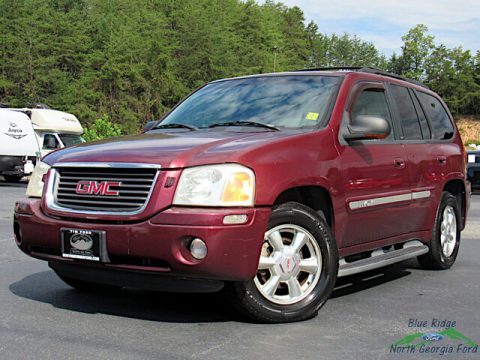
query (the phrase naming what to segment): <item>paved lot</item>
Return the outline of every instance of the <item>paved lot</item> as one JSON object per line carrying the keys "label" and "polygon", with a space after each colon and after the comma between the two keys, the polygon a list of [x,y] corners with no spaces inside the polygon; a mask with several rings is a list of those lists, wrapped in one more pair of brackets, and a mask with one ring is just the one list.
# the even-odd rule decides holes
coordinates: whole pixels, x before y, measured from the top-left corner
{"label": "paved lot", "polygon": [[[152,358],[165,359],[372,359],[423,359],[437,358],[473,359],[480,355],[456,353],[458,341],[451,341],[454,353],[442,356],[438,354],[391,354],[389,345],[410,334],[428,329],[408,327],[409,319],[426,320],[429,324],[434,319],[456,321],[457,329],[476,343],[480,343],[480,268],[478,257],[480,253],[480,195],[474,195],[468,228],[463,234],[461,250],[456,264],[451,270],[440,272],[419,270],[414,260],[362,275],[343,279],[330,300],[315,319],[300,323],[280,325],[263,325],[248,323],[234,313],[220,295],[179,295],[125,290],[115,294],[88,294],[78,293],[62,283],[44,262],[26,257],[17,249],[11,235],[12,212],[15,199],[23,196],[26,184],[10,185],[0,181],[0,331],[0,359],[86,359],[148,359]],[[444,339],[439,344],[446,345],[449,341]]]}

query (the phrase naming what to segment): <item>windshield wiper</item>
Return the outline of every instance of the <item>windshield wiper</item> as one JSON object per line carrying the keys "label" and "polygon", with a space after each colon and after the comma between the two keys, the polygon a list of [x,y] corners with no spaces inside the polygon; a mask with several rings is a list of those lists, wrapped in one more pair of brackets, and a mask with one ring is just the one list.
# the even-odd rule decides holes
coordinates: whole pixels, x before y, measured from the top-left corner
{"label": "windshield wiper", "polygon": [[267,128],[271,130],[279,131],[280,129],[272,125],[270,125],[258,122],[252,121],[229,121],[231,122],[226,122],[213,124],[207,127],[209,127],[209,128],[225,126],[255,126],[260,127]]}
{"label": "windshield wiper", "polygon": [[152,130],[156,129],[160,129],[165,128],[165,129],[172,128],[183,128],[191,130],[191,131],[198,130],[198,128],[192,125],[183,124],[179,123],[170,123],[168,124],[160,124],[154,127]]}

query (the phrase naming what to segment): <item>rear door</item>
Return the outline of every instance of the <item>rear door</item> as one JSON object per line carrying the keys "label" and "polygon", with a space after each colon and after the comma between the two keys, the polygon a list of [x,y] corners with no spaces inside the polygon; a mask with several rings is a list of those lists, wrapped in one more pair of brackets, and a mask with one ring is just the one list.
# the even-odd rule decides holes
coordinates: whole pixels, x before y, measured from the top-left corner
{"label": "rear door", "polygon": [[[339,150],[342,164],[341,186],[345,197],[346,217],[345,221],[339,221],[342,248],[401,235],[411,230],[412,216],[410,206],[411,201],[409,165],[404,147],[399,140],[399,126],[395,122],[384,84],[380,82],[361,81],[353,87],[346,107],[339,138],[341,146]],[[357,115],[366,115],[382,117],[390,122],[392,130],[390,136],[381,140],[367,140],[346,142],[341,135],[349,123],[353,123]]]}
{"label": "rear door", "polygon": [[[464,160],[461,145],[454,142],[455,130],[453,119],[442,102],[437,97],[422,91],[414,90],[412,92],[418,102],[419,112],[421,116],[426,118],[431,128],[431,139],[428,139],[428,143],[422,146],[418,145],[416,149],[412,149],[412,152],[418,153],[422,150],[426,157],[425,162],[430,161],[430,166],[426,169],[420,169],[417,175],[417,187],[431,188],[431,199],[432,207],[429,214],[435,214],[440,201],[443,185],[449,180],[453,178],[461,179],[463,175]],[[431,227],[432,220],[423,225],[425,231]]]}
{"label": "rear door", "polygon": [[431,225],[430,219],[432,212],[432,200],[438,181],[439,173],[435,145],[431,141],[432,133],[430,126],[414,92],[410,88],[394,84],[388,86],[390,96],[395,110],[395,114],[397,121],[401,126],[400,133],[400,139],[405,148],[409,165],[409,180],[411,184],[412,198],[410,231],[414,232],[428,229]]}

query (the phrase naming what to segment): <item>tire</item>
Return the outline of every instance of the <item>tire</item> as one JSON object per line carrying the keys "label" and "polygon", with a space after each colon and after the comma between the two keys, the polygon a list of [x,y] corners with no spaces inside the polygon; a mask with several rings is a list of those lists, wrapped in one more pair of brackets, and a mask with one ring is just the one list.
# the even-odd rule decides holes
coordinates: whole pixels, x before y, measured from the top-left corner
{"label": "tire", "polygon": [[89,282],[64,276],[57,273],[57,276],[65,283],[71,287],[79,291],[84,292],[107,292],[120,290],[122,288],[115,286]]}
{"label": "tire", "polygon": [[228,283],[226,287],[226,294],[232,304],[242,313],[255,321],[267,323],[276,323],[300,321],[314,317],[330,296],[336,280],[338,269],[338,253],[334,237],[326,221],[314,211],[308,207],[295,202],[287,202],[274,208],[267,228],[259,262],[259,268],[254,279],[243,282]]}
{"label": "tire", "polygon": [[3,175],[3,176],[7,182],[14,183],[18,183],[23,177],[23,175]]}
{"label": "tire", "polygon": [[450,268],[454,263],[458,254],[460,243],[460,211],[455,197],[450,192],[443,192],[438,210],[436,215],[434,227],[432,231],[432,237],[429,244],[430,251],[427,254],[419,256],[418,261],[423,268],[434,270],[442,270]]}

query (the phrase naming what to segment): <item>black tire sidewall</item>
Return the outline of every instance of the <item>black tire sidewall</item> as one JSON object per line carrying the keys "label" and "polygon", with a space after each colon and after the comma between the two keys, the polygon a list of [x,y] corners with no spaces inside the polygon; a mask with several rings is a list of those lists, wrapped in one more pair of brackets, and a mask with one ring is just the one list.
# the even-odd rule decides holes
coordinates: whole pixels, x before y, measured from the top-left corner
{"label": "black tire sidewall", "polygon": [[297,203],[286,203],[274,209],[271,216],[267,229],[268,230],[283,224],[290,224],[299,226],[310,232],[317,241],[321,252],[322,260],[322,271],[319,279],[313,291],[305,298],[295,304],[285,305],[276,304],[267,300],[258,290],[253,280],[243,283],[247,293],[254,306],[265,312],[282,316],[284,321],[292,321],[313,316],[326,301],[332,292],[335,283],[338,270],[338,255],[335,241],[330,229],[325,220],[309,208]]}
{"label": "black tire sidewall", "polygon": [[[444,269],[450,268],[454,263],[458,254],[460,243],[460,218],[461,218],[456,199],[453,195],[447,192],[443,192],[435,223],[434,231],[432,235],[432,239],[430,245],[430,249],[431,255],[435,262],[437,262],[439,266]],[[443,252],[441,245],[441,226],[444,210],[449,204],[454,210],[456,221],[456,243],[452,255],[447,257]]]}

